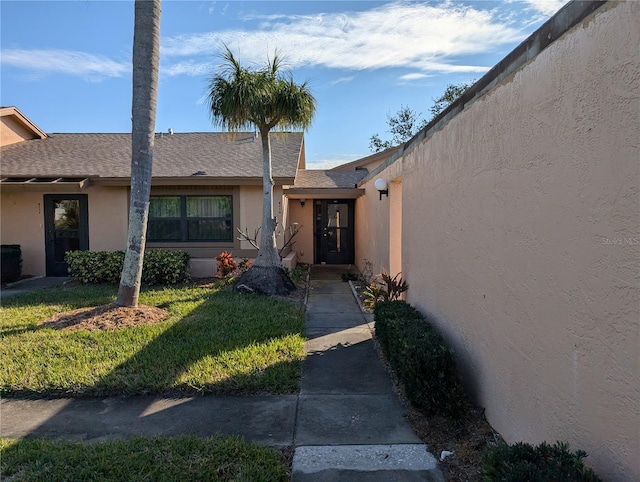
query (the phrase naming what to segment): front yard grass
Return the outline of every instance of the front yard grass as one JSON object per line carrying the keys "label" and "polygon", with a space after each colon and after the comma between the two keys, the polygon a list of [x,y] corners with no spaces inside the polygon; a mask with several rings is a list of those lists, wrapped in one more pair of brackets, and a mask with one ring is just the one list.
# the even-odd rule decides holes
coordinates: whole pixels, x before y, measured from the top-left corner
{"label": "front yard grass", "polygon": [[25,482],[46,480],[59,481],[220,481],[288,481],[288,467],[284,456],[277,450],[243,442],[238,437],[224,438],[201,438],[193,436],[154,438],[135,438],[124,441],[113,441],[87,444],[59,441],[26,439],[17,441],[0,439],[0,473],[9,480],[20,480]]}
{"label": "front yard grass", "polygon": [[304,350],[304,313],[300,306],[283,300],[236,293],[232,291],[192,286],[173,288],[153,288],[142,290],[139,303],[166,309],[170,314],[166,320],[158,324],[134,326],[111,331],[61,330],[39,324],[55,314],[83,307],[106,304],[115,301],[117,286],[100,285],[67,287],[46,290],[4,300],[0,312],[0,393],[7,395],[88,396],[199,393],[231,394],[292,393],[298,391]]}

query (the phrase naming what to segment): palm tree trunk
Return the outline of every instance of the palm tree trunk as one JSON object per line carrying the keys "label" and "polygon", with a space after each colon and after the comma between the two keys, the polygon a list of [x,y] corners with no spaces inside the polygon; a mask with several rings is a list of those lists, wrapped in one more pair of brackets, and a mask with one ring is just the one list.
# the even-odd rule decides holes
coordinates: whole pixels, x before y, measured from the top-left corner
{"label": "palm tree trunk", "polygon": [[152,173],[154,137],[156,112],[159,60],[159,38],[161,7],[161,0],[135,0],[135,9],[133,56],[132,139],[131,192],[127,247],[116,304],[120,306],[136,307],[138,303],[145,246]]}
{"label": "palm tree trunk", "polygon": [[263,154],[263,202],[262,225],[260,246],[255,265],[269,267],[281,267],[281,260],[277,249],[275,231],[277,222],[273,212],[273,193],[274,183],[272,175],[271,152],[269,132],[266,128],[260,132],[261,138]]}
{"label": "palm tree trunk", "polygon": [[264,193],[261,240],[257,258],[252,267],[242,275],[236,286],[237,291],[257,293],[267,295],[285,295],[294,290],[295,286],[283,268],[276,244],[275,232],[276,226],[276,219],[273,214],[273,192],[274,182],[272,176],[271,155],[269,133],[267,129],[261,129],[261,136],[263,151],[263,189]]}

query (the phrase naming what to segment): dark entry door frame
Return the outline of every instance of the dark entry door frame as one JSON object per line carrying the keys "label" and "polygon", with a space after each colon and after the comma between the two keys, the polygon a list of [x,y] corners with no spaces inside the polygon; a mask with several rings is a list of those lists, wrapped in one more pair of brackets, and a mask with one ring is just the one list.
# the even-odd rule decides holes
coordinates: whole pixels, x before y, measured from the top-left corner
{"label": "dark entry door frame", "polygon": [[46,276],[68,276],[68,267],[65,261],[66,251],[89,250],[88,221],[88,202],[86,194],[46,194],[44,197]]}
{"label": "dark entry door frame", "polygon": [[354,217],[354,199],[316,199],[314,203],[314,264],[353,264],[355,256]]}

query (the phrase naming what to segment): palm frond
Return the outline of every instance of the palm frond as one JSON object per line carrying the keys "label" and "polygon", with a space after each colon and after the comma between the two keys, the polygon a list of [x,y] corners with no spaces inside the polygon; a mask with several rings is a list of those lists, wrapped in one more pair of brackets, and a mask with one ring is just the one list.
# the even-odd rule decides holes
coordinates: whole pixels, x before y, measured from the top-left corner
{"label": "palm frond", "polygon": [[283,58],[277,50],[263,68],[253,68],[242,66],[231,50],[225,45],[221,57],[223,62],[209,83],[208,100],[209,111],[214,124],[232,131],[244,130],[253,126],[268,131],[274,128],[280,130],[306,128],[310,126],[316,107],[316,102],[306,82],[297,85],[289,72],[283,69]]}

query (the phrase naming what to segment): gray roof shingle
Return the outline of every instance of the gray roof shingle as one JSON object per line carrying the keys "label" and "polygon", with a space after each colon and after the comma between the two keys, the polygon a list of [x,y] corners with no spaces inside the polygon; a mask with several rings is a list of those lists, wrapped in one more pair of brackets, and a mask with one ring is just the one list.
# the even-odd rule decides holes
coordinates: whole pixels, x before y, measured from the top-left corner
{"label": "gray roof shingle", "polygon": [[365,177],[369,172],[365,169],[358,169],[360,170],[346,171],[320,170],[300,170],[295,180],[294,188],[336,188],[341,189],[350,188],[354,188],[359,181]]}
{"label": "gray roof shingle", "polygon": [[[123,178],[130,178],[131,148],[130,134],[51,134],[49,138],[27,141],[3,147],[0,152],[0,172],[2,176],[37,176]],[[207,176],[220,178],[249,177],[262,178],[262,147],[259,135],[255,137],[253,133],[180,133],[155,135],[153,177],[188,177],[199,171],[205,171]],[[294,178],[303,144],[303,133],[275,133],[271,135],[272,159],[272,170],[274,178]]]}

